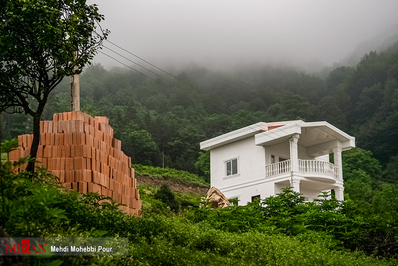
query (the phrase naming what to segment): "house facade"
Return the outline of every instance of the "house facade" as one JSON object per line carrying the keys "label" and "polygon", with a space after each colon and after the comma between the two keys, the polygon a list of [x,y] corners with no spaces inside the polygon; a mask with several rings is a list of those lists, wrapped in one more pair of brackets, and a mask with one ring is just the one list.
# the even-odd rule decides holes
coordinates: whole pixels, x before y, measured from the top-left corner
{"label": "house facade", "polygon": [[[202,150],[210,150],[211,185],[217,188],[229,199],[237,198],[240,206],[259,198],[264,199],[270,196],[278,194],[286,187],[293,187],[294,191],[300,192],[306,201],[311,201],[315,199],[324,191],[335,190],[335,195],[338,200],[344,200],[344,191],[342,169],[342,151],[355,147],[355,138],[324,121],[320,122],[304,122],[300,120],[268,123],[260,122],[199,143]],[[334,163],[329,162],[329,154],[333,154]]]}

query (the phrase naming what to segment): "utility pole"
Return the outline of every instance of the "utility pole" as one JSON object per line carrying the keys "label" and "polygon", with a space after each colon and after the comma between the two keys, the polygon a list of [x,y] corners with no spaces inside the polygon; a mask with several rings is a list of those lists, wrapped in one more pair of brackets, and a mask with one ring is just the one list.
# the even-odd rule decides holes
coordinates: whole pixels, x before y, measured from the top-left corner
{"label": "utility pole", "polygon": [[[80,111],[80,87],[79,76],[80,75],[76,74],[72,76],[71,77],[71,82],[70,80],[71,86],[71,111]],[[75,52],[75,60],[77,57],[77,52]],[[78,68],[76,65],[75,70],[78,70]]]}

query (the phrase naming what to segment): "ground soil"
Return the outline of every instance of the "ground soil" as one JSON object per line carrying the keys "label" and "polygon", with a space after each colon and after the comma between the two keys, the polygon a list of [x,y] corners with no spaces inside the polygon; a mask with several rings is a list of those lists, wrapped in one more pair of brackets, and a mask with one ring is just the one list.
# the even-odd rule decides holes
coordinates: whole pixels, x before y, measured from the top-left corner
{"label": "ground soil", "polygon": [[155,187],[159,187],[164,184],[167,184],[173,192],[179,192],[187,194],[192,193],[192,194],[205,195],[209,189],[209,187],[207,186],[196,184],[188,183],[180,180],[174,179],[164,179],[152,177],[144,175],[143,176],[139,175],[136,175],[138,185],[144,185],[146,184]]}

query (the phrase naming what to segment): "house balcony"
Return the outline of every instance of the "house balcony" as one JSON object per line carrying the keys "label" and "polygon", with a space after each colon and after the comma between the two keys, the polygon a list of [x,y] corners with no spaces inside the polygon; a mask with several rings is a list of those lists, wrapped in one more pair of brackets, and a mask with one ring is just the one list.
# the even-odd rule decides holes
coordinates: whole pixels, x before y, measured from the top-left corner
{"label": "house balcony", "polygon": [[[302,175],[307,178],[314,179],[321,181],[326,181],[328,180],[333,182],[337,179],[338,173],[338,169],[333,163],[317,160],[306,160],[298,159],[298,173]],[[291,160],[289,159],[283,161],[268,165],[265,166],[265,177],[273,177],[275,176],[291,174]]]}

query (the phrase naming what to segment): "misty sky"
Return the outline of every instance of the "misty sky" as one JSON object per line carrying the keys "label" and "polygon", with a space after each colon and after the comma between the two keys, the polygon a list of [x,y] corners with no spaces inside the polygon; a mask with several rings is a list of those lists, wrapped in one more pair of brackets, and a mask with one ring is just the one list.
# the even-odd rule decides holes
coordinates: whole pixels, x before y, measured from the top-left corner
{"label": "misty sky", "polygon": [[[90,0],[89,3],[97,3],[101,13],[105,15],[105,20],[101,25],[111,31],[109,40],[155,64],[164,67],[171,65],[195,62],[204,66],[217,67],[243,63],[248,64],[253,62],[268,64],[282,63],[293,66],[308,65],[331,65],[335,62],[340,62],[345,59],[359,47],[367,49],[375,49],[386,38],[398,34],[398,0],[223,0]],[[121,66],[120,64],[102,55],[98,55],[94,61],[107,66]],[[133,65],[106,49],[102,51],[119,59],[129,65]],[[107,47],[120,51],[105,41]]]}

